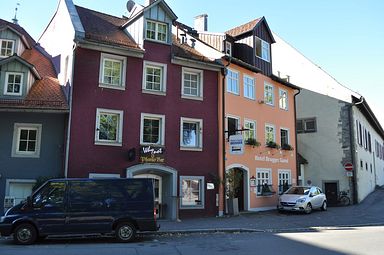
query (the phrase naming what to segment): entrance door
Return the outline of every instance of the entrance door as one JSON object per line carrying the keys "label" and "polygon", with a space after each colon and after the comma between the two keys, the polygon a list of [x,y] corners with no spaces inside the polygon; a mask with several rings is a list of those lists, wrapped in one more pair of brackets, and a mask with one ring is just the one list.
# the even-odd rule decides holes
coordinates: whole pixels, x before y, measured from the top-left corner
{"label": "entrance door", "polygon": [[154,179],[154,189],[155,197],[156,213],[156,217],[159,218],[163,218],[164,216],[164,211],[165,211],[163,207],[164,206],[162,202],[162,177],[157,175],[149,174],[138,174],[140,175],[135,175],[134,178],[150,178]]}
{"label": "entrance door", "polygon": [[325,190],[325,194],[327,198],[328,205],[337,205],[338,201],[337,184],[337,182],[328,182],[324,184]]}
{"label": "entrance door", "polygon": [[239,186],[236,188],[234,197],[237,197],[238,199],[238,203],[239,211],[244,211],[244,174],[242,170],[237,168],[233,170],[235,175],[238,175],[240,179]]}

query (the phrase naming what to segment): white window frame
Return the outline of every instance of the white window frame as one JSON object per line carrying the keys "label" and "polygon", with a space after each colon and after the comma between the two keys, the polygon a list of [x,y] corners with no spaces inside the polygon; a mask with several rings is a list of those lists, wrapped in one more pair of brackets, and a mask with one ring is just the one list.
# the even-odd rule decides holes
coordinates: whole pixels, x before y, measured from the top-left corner
{"label": "white window frame", "polygon": [[[180,209],[204,209],[205,207],[205,180],[204,176],[180,176],[180,185],[179,183],[180,191]],[[199,191],[200,198],[201,204],[199,205],[183,205],[183,181],[186,180],[198,180],[200,184]]]}
{"label": "white window frame", "polygon": [[[37,158],[41,157],[40,156],[41,146],[42,124],[28,123],[14,123],[13,141],[12,150],[12,157]],[[19,150],[20,142],[20,134],[21,130],[35,130],[36,132],[35,151],[31,152],[25,151],[21,151]]]}
{"label": "white window frame", "polygon": [[230,42],[226,41],[225,42],[225,55],[232,56],[232,44]]}
{"label": "white window frame", "polygon": [[[19,96],[21,96],[23,91],[24,74],[23,73],[15,72],[6,72],[5,78],[4,91],[4,95]],[[9,76],[12,75],[19,75],[20,77],[20,89],[18,93],[10,92],[8,92],[8,88]]]}
{"label": "white window frame", "polygon": [[[203,147],[203,121],[202,119],[198,119],[192,118],[181,117],[180,122],[180,149],[183,150],[187,150],[202,151]],[[197,133],[198,132],[197,136],[199,136],[196,139],[198,143],[197,146],[188,146],[183,144],[183,126],[184,122],[191,123],[195,123],[199,126],[198,127]]]}
{"label": "white window frame", "polygon": [[252,129],[244,131],[244,140],[247,140],[249,137],[249,132],[252,132],[253,134],[254,139],[258,140],[257,139],[257,137],[256,133],[257,135],[256,129],[257,131],[256,125],[256,121],[248,119],[245,119],[244,122],[244,128],[250,128],[246,125],[249,124],[250,124],[250,123],[254,125],[254,129],[252,131]]}
{"label": "white window frame", "polygon": [[[164,43],[168,43],[169,32],[169,28],[167,23],[151,20],[146,20],[145,36],[146,40],[147,40]],[[154,23],[155,25],[155,29],[154,34],[155,32],[155,38],[149,38],[147,35],[148,27],[148,23]],[[164,25],[166,29],[165,34],[165,41],[159,39],[159,25]]]}
{"label": "white window frame", "polygon": [[[182,89],[181,94],[182,92],[182,98],[198,100],[202,100],[203,98],[203,86],[204,74],[203,70],[194,69],[190,68],[183,67],[182,70]],[[196,75],[198,78],[198,82],[197,95],[189,94],[185,94],[184,90],[185,88],[185,79],[184,75],[187,74]]]}
{"label": "white window frame", "polygon": [[[235,71],[231,69],[227,69],[228,71],[226,79],[226,82],[227,92],[237,95],[239,95],[240,91],[240,87],[239,80],[240,75],[238,71]],[[232,85],[232,84],[235,80],[236,82],[237,86],[233,88]],[[237,76],[237,78],[235,78],[231,75],[233,74],[236,74]],[[231,88],[228,81],[231,80]]]}
{"label": "white window frame", "polygon": [[285,128],[281,127],[280,130],[280,145],[283,146],[281,134],[282,129],[283,130],[287,131],[287,144],[290,145],[290,130],[287,128]]}
{"label": "white window frame", "polygon": [[[123,124],[123,111],[119,110],[106,109],[102,108],[97,108],[96,111],[96,115],[95,136],[95,145],[119,146],[122,146],[122,142]],[[119,120],[118,121],[116,140],[112,141],[111,140],[107,140],[99,139],[100,117],[101,114],[105,114],[118,115]]]}
{"label": "white window frame", "polygon": [[[271,57],[270,50],[270,44],[267,42],[258,37],[255,37],[256,41],[255,42],[255,48],[256,46],[255,53],[256,57],[257,57],[264,60],[265,61],[270,62],[270,55]],[[257,41],[260,40],[260,51],[261,55],[260,56],[257,54],[258,50],[257,49],[258,45]]]}
{"label": "white window frame", "polygon": [[[112,89],[125,90],[126,84],[126,76],[127,58],[122,56],[113,55],[111,54],[101,53],[100,63],[99,82],[99,87],[108,88]],[[113,84],[105,83],[104,81],[105,61],[108,60],[114,62],[119,62],[121,63],[120,84],[117,85]]]}
{"label": "white window frame", "polygon": [[[289,169],[278,169],[278,188],[279,194],[281,194],[283,190],[283,187],[284,181],[287,181],[289,187],[292,183],[292,171]],[[288,175],[288,177],[286,178],[280,178],[285,176],[281,176],[284,175]]]}
{"label": "white window frame", "polygon": [[276,130],[275,125],[269,124],[265,124],[265,143],[267,144],[269,141],[267,135],[268,133],[267,128],[272,128],[273,130],[273,138],[272,142],[276,142]]}
{"label": "white window frame", "polygon": [[[4,58],[12,56],[15,52],[15,41],[13,40],[4,39],[0,39],[0,58]],[[2,45],[3,42],[7,42],[7,43],[11,42],[12,44],[11,54],[9,55],[1,55],[1,50],[3,50]],[[8,49],[7,47],[6,49]]]}
{"label": "white window frame", "polygon": [[[283,89],[280,89],[279,87],[279,108],[284,110],[288,111],[288,91]],[[285,94],[285,98],[284,96]]]}
{"label": "white window frame", "polygon": [[[264,100],[265,104],[272,106],[274,106],[275,102],[274,87],[273,85],[266,82],[264,84]],[[271,102],[267,100],[269,97],[271,93],[272,98]],[[271,91],[268,90],[271,89]]]}
{"label": "white window frame", "polygon": [[[152,114],[148,113],[141,113],[140,135],[140,144],[143,145],[157,145],[164,146],[165,144],[165,115]],[[159,142],[157,143],[148,143],[143,141],[143,137],[144,133],[143,131],[144,125],[144,119],[156,119],[160,120],[159,140]]]}
{"label": "white window frame", "polygon": [[[255,78],[248,75],[243,75],[243,89],[244,97],[253,100],[255,100],[256,96],[255,83],[256,85]],[[251,83],[248,83],[248,81],[251,81]],[[251,90],[253,91],[250,91]]]}
{"label": "white window frame", "polygon": [[[144,61],[143,66],[143,77],[142,92],[145,93],[160,95],[166,95],[166,91],[167,71],[167,64],[160,63],[148,61]],[[160,76],[161,74],[160,81],[160,90],[148,89],[146,88],[147,80],[147,69],[148,67],[160,69],[161,71]]]}
{"label": "white window frame", "polygon": [[[269,185],[273,185],[272,180],[272,169],[270,168],[256,168],[256,194],[257,196],[261,196],[262,194],[261,185],[263,185],[264,181],[267,180],[267,184]],[[259,172],[261,176],[264,172],[264,176],[266,174],[268,174],[268,178],[259,178]]]}

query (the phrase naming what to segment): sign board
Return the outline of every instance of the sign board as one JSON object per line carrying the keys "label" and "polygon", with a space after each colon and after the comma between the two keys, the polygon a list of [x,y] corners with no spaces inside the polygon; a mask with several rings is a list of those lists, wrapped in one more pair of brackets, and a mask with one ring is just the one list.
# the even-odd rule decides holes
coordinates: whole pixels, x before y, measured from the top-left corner
{"label": "sign board", "polygon": [[236,135],[233,135],[229,136],[230,154],[235,154],[240,155],[238,154],[243,154],[244,150],[244,143],[243,136],[240,134]]}
{"label": "sign board", "polygon": [[207,190],[211,190],[215,189],[215,187],[214,183],[207,183]]}
{"label": "sign board", "polygon": [[147,146],[141,146],[140,149],[140,153],[139,162],[142,163],[165,163],[165,148],[163,147],[149,145]]}
{"label": "sign board", "polygon": [[348,171],[352,171],[353,169],[353,164],[351,163],[345,163],[344,166],[345,170]]}
{"label": "sign board", "polygon": [[351,171],[346,171],[347,178],[348,177],[352,177],[353,176],[353,172]]}

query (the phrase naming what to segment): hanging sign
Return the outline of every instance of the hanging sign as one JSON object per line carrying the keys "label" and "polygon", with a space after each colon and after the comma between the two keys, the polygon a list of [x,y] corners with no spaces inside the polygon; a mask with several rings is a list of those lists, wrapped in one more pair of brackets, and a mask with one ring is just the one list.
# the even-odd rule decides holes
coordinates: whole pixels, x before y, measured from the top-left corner
{"label": "hanging sign", "polygon": [[243,136],[240,134],[236,135],[233,135],[229,136],[230,154],[234,154],[236,155],[243,154],[244,150],[244,143]]}

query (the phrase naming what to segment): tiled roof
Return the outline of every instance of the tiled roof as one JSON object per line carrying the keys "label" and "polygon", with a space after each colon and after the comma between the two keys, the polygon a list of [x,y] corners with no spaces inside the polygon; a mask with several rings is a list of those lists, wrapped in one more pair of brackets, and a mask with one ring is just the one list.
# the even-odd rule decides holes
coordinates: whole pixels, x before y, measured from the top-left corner
{"label": "tiled roof", "polygon": [[229,30],[225,32],[227,34],[233,37],[236,37],[245,33],[252,31],[262,18],[258,18],[256,19],[251,21],[247,23]]}
{"label": "tiled roof", "polygon": [[139,49],[139,47],[133,39],[121,29],[122,25],[127,22],[127,18],[120,18],[109,15],[91,10],[78,6],[76,8],[85,31],[85,39],[90,41],[101,42],[109,44],[122,46],[132,48]]}
{"label": "tiled roof", "polygon": [[5,24],[11,26],[23,35],[31,43],[32,49],[26,49],[20,57],[31,65],[35,67],[41,78],[36,80],[24,99],[0,99],[0,109],[8,108],[17,109],[28,109],[68,111],[68,105],[63,92],[52,63],[47,54],[43,54],[42,50],[35,42],[25,30],[17,25],[5,21],[0,19],[0,26]]}
{"label": "tiled roof", "polygon": [[173,35],[172,38],[173,44],[172,51],[173,55],[178,57],[196,60],[196,61],[200,61],[208,63],[215,63],[215,62],[206,57],[199,52],[198,51],[187,44],[186,43],[182,44],[178,41],[175,35]]}

